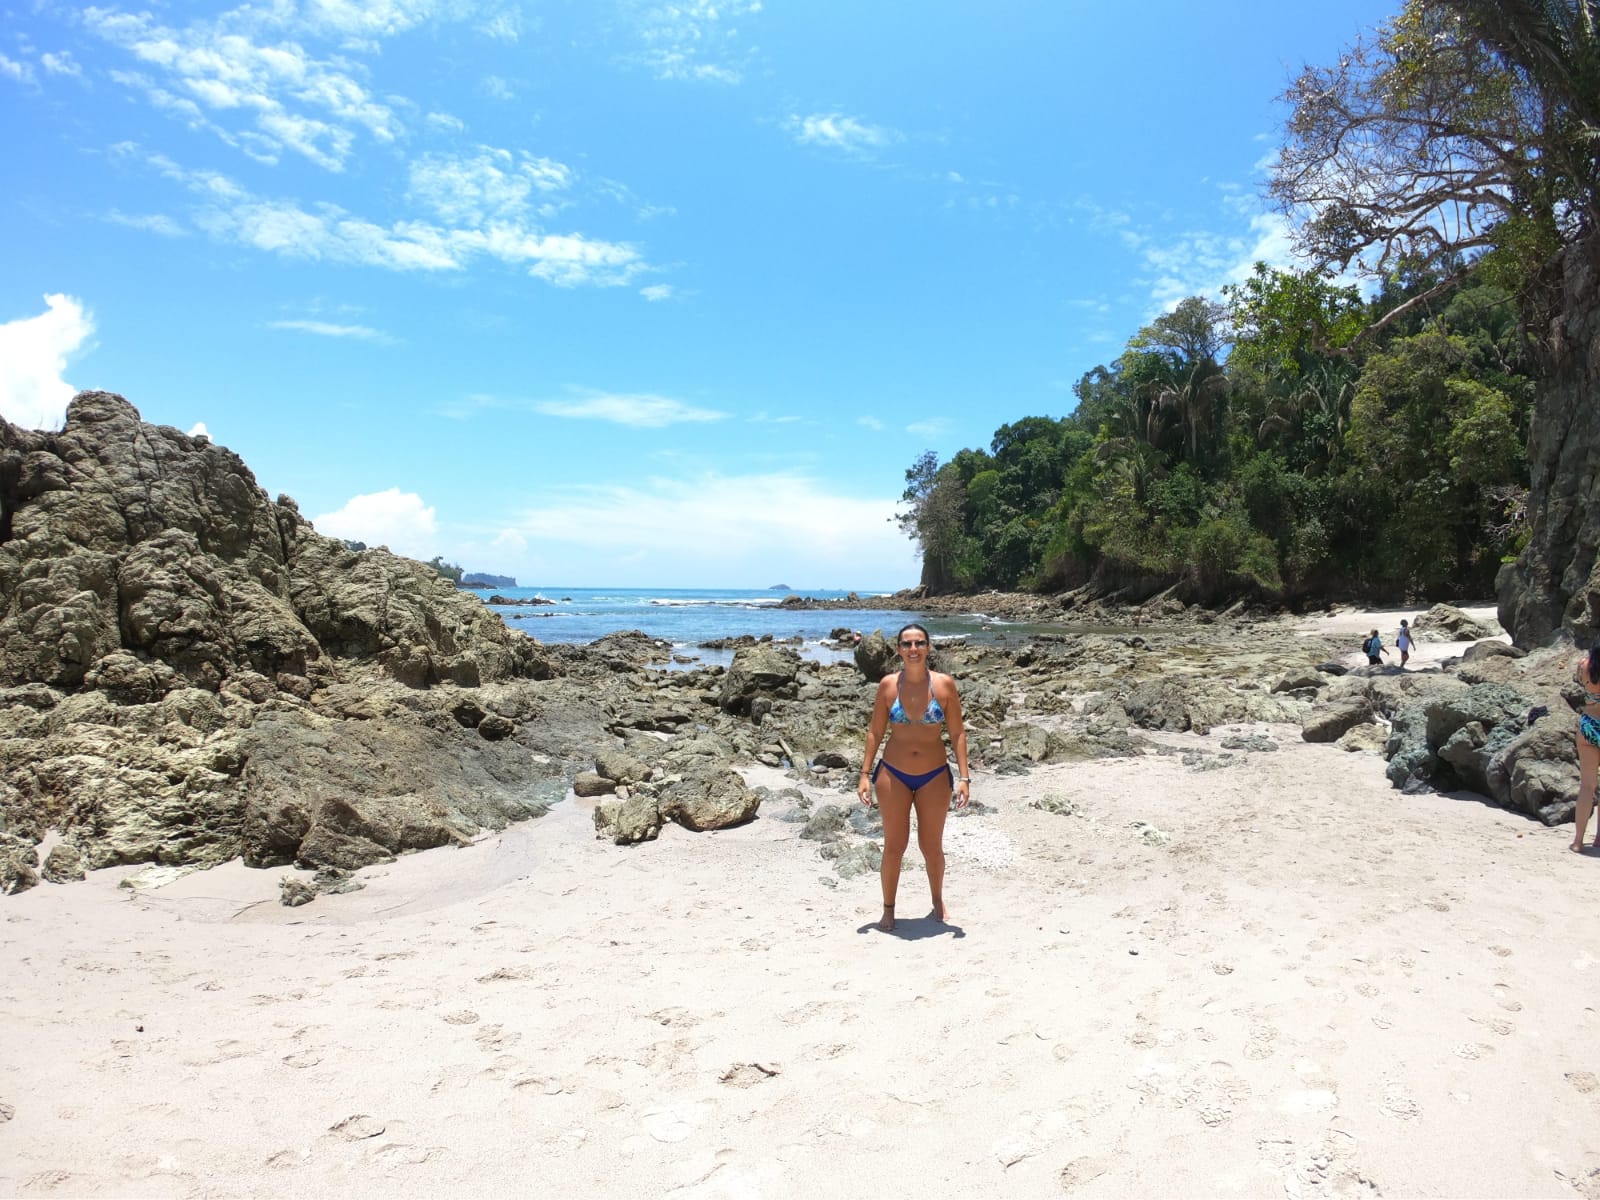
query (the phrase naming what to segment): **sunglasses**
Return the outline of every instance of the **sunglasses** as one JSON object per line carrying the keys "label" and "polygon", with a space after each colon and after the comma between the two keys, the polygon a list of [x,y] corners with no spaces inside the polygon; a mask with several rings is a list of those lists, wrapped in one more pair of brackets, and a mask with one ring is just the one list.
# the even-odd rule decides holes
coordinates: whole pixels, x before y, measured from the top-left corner
{"label": "sunglasses", "polygon": [[901,648],[925,648],[929,643],[925,640],[902,640],[898,643]]}

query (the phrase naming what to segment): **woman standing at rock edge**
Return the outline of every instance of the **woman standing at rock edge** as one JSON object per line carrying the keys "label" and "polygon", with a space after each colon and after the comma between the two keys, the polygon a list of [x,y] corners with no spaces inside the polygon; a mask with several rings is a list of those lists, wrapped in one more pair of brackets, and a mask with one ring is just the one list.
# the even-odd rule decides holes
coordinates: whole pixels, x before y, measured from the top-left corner
{"label": "woman standing at rock edge", "polygon": [[[878,685],[857,792],[861,803],[870,804],[874,783],[884,830],[884,841],[880,875],[884,910],[877,928],[886,932],[895,929],[894,907],[903,857],[909,843],[911,811],[915,807],[919,848],[925,861],[934,918],[944,922],[950,916],[942,895],[945,861],[941,841],[953,791],[958,809],[966,806],[971,796],[966,736],[958,692],[953,677],[929,669],[930,637],[923,625],[909,623],[896,637],[903,668],[883,678]],[[952,773],[942,735],[947,726],[959,773]],[[881,760],[873,762],[886,730],[890,735]]]}
{"label": "woman standing at rock edge", "polygon": [[1575,817],[1575,833],[1570,849],[1581,854],[1589,820],[1594,805],[1597,774],[1600,764],[1600,640],[1596,641],[1584,657],[1578,660],[1574,669],[1575,680],[1584,691],[1585,704],[1578,718],[1576,745],[1580,769],[1580,784]]}

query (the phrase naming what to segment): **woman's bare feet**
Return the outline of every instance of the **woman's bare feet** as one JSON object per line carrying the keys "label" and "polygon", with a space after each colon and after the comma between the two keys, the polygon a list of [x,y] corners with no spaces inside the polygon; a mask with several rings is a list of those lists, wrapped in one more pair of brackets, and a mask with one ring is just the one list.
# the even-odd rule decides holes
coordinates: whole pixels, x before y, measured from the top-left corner
{"label": "woman's bare feet", "polygon": [[883,914],[877,926],[880,931],[887,932],[893,931],[895,927],[894,909],[894,905],[886,903],[883,907]]}
{"label": "woman's bare feet", "polygon": [[934,900],[930,916],[934,919],[947,923],[949,922],[951,915],[949,908],[941,899]]}
{"label": "woman's bare feet", "polygon": [[1582,854],[1584,849],[1583,845],[1581,843],[1574,843],[1569,845],[1569,850],[1574,853]]}

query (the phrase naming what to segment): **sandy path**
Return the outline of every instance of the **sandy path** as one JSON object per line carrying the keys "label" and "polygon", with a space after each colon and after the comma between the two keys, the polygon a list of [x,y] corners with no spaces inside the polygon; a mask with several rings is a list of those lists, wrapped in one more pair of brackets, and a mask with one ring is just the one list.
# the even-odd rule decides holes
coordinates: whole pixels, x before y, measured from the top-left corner
{"label": "sandy path", "polygon": [[[1376,758],[1299,742],[1296,729],[1272,729],[1280,751],[1237,756],[1227,769],[1197,771],[1174,756],[1044,768],[1025,778],[978,777],[976,796],[999,811],[951,822],[951,928],[903,919],[901,937],[875,934],[876,878],[838,882],[793,825],[766,817],[740,830],[697,836],[669,827],[658,842],[627,850],[597,842],[576,805],[463,851],[434,851],[376,871],[368,889],[292,911],[270,902],[277,874],[226,867],[135,898],[113,886],[121,871],[0,901],[0,1101],[16,1111],[0,1128],[0,1195],[520,1195],[603,1196],[1026,1195],[1570,1195],[1600,1163],[1599,958],[1582,933],[1600,861],[1563,852],[1568,836],[1469,800],[1392,792]],[[1051,792],[1077,800],[1081,814],[1061,817],[1026,806]],[[920,913],[921,872],[907,870],[900,911]],[[1223,731],[1168,742],[1215,753]],[[1171,836],[1153,846],[1131,824],[1142,819]]]}

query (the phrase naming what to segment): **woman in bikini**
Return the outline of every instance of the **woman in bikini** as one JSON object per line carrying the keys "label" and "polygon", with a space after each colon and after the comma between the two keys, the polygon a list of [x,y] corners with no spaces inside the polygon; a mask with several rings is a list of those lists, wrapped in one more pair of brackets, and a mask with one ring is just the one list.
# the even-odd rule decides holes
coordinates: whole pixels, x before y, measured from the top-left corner
{"label": "woman in bikini", "polygon": [[[884,910],[878,928],[887,932],[895,927],[894,908],[903,856],[909,843],[911,810],[915,807],[919,847],[925,863],[932,901],[932,915],[943,922],[950,916],[941,894],[945,863],[941,839],[953,791],[959,809],[971,799],[966,736],[958,692],[953,677],[929,669],[930,639],[925,627],[913,623],[899,631],[897,642],[904,669],[883,678],[878,687],[857,794],[863,804],[870,804],[874,783],[885,834],[880,872]],[[942,728],[947,726],[959,773],[951,773]],[[890,733],[881,761],[873,762],[886,731]]]}
{"label": "woman in bikini", "polygon": [[1575,679],[1584,692],[1585,703],[1578,719],[1576,745],[1580,768],[1580,782],[1575,821],[1576,827],[1571,849],[1581,854],[1591,812],[1594,808],[1597,772],[1600,767],[1600,640],[1575,664]]}

